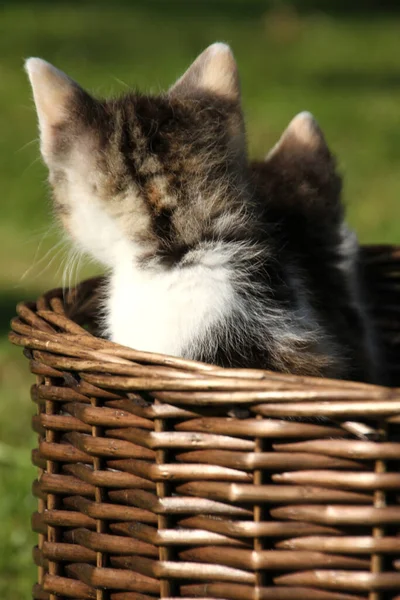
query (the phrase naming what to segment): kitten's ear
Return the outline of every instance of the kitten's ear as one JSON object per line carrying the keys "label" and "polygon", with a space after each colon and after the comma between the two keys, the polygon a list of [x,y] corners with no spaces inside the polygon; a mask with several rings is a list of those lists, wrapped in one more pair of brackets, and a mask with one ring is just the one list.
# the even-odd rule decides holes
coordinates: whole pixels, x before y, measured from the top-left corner
{"label": "kitten's ear", "polygon": [[84,93],[82,89],[71,79],[65,74],[49,63],[39,58],[29,58],[25,64],[25,68],[28,74],[32,88],[38,117],[41,141],[41,152],[46,162],[50,160],[58,128],[68,121],[70,111],[71,101],[80,93]]}
{"label": "kitten's ear", "polygon": [[312,115],[306,111],[297,115],[291,122],[279,140],[266,157],[264,165],[268,173],[271,190],[271,195],[276,197],[281,205],[286,205],[295,215],[299,211],[305,215],[309,224],[315,218],[320,226],[328,220],[332,231],[332,224],[340,222],[344,213],[340,198],[341,190],[341,177],[337,170],[335,157],[330,151],[322,132]]}
{"label": "kitten's ear", "polygon": [[331,154],[322,131],[317,122],[311,113],[304,111],[295,116],[289,124],[279,140],[266,156],[267,161],[275,157],[288,157],[296,155],[301,155],[305,158],[318,156],[327,158],[331,157]]}
{"label": "kitten's ear", "polygon": [[210,46],[201,54],[197,58],[189,68],[177,81],[169,90],[169,95],[189,97],[195,96],[200,92],[205,92],[219,95],[233,101],[240,101],[240,89],[237,65],[232,52],[229,46],[223,43],[215,43]]}

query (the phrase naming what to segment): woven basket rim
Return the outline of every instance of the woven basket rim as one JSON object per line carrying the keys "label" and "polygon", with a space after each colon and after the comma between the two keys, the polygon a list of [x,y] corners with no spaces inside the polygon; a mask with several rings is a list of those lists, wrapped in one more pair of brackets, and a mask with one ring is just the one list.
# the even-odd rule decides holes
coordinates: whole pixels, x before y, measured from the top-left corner
{"label": "woven basket rim", "polygon": [[[79,371],[84,379],[100,388],[130,390],[141,385],[145,389],[151,379],[149,388],[163,393],[174,390],[177,401],[180,393],[185,404],[218,404],[218,397],[210,398],[211,393],[221,394],[219,402],[245,403],[244,396],[267,390],[271,398],[275,389],[277,399],[290,401],[293,393],[298,399],[301,394],[304,401],[322,400],[326,403],[333,402],[370,401],[397,405],[400,413],[400,388],[351,381],[293,375],[257,369],[224,368],[192,360],[150,352],[139,351],[96,336],[77,323],[74,313],[87,312],[93,294],[102,284],[104,277],[96,277],[83,281],[66,293],[59,287],[44,293],[36,302],[22,302],[17,305],[17,316],[11,322],[10,342],[40,354],[40,360],[50,367],[55,365],[56,357],[64,361],[63,368],[72,371]],[[379,251],[381,260],[398,260],[400,249],[392,246],[367,246],[362,250],[374,260],[374,255]],[[191,397],[186,396],[191,391]]]}

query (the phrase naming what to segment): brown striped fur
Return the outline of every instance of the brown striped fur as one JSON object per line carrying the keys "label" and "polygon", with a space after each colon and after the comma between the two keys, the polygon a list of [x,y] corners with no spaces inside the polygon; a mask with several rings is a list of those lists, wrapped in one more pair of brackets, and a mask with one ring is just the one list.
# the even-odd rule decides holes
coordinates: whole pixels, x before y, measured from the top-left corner
{"label": "brown striped fur", "polygon": [[[292,124],[265,162],[248,164],[237,69],[229,48],[218,43],[206,50],[168,92],[155,97],[132,92],[113,100],[96,100],[64,75],[40,59],[32,59],[28,67],[38,111],[41,134],[42,153],[50,171],[55,209],[64,225],[80,246],[114,270],[132,248],[136,280],[153,273],[155,282],[169,272],[185,276],[200,266],[206,291],[208,274],[226,277],[229,303],[222,299],[214,320],[197,326],[193,339],[182,342],[178,354],[227,366],[261,367],[301,374],[374,380],[372,339],[357,277],[356,254],[346,253],[339,179],[332,157],[314,121],[303,114]],[[159,299],[161,311],[168,302],[167,296]],[[183,299],[177,294],[172,304]],[[154,302],[154,292],[148,300]]]}

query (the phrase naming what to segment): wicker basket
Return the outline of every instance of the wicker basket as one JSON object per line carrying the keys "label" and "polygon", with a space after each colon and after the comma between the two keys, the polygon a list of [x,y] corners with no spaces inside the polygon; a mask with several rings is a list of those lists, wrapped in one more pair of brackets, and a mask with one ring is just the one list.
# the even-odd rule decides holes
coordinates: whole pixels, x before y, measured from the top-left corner
{"label": "wicker basket", "polygon": [[[346,382],[288,376],[264,371],[222,369],[200,363],[127,349],[92,335],[94,321],[90,314],[98,279],[80,284],[64,301],[61,289],[49,292],[34,303],[21,304],[12,325],[11,341],[23,347],[38,381],[31,390],[38,409],[32,425],[39,436],[39,445],[32,455],[40,474],[33,487],[39,505],[31,523],[40,538],[33,554],[40,574],[32,596],[37,599],[150,600],[156,598],[223,598],[231,600],[400,600],[400,472],[400,396],[396,389]],[[393,384],[400,381],[400,288],[400,250],[389,247],[369,247],[362,250],[376,318],[384,338]]]}

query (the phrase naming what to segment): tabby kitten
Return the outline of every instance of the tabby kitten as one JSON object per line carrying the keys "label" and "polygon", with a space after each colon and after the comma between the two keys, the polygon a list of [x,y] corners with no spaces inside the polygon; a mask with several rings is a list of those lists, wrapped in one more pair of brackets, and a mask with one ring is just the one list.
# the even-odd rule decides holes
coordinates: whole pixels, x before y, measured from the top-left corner
{"label": "tabby kitten", "polygon": [[[141,350],[170,354],[227,366],[268,368],[291,373],[341,377],[367,377],[363,352],[359,352],[346,330],[347,320],[332,299],[332,293],[339,293],[345,307],[350,299],[361,328],[365,327],[352,286],[356,285],[351,272],[355,261],[348,251],[339,194],[339,182],[329,153],[311,119],[304,115],[293,122],[288,135],[300,139],[302,150],[292,164],[285,137],[263,165],[248,165],[237,68],[229,47],[218,42],[205,50],[165,95],[149,96],[131,92],[119,99],[96,100],[63,73],[39,58],[30,58],[26,64],[38,113],[43,158],[49,169],[55,211],[76,244],[110,269],[110,276],[104,296],[104,334],[115,342]],[[306,169],[298,169],[304,151]]]}

